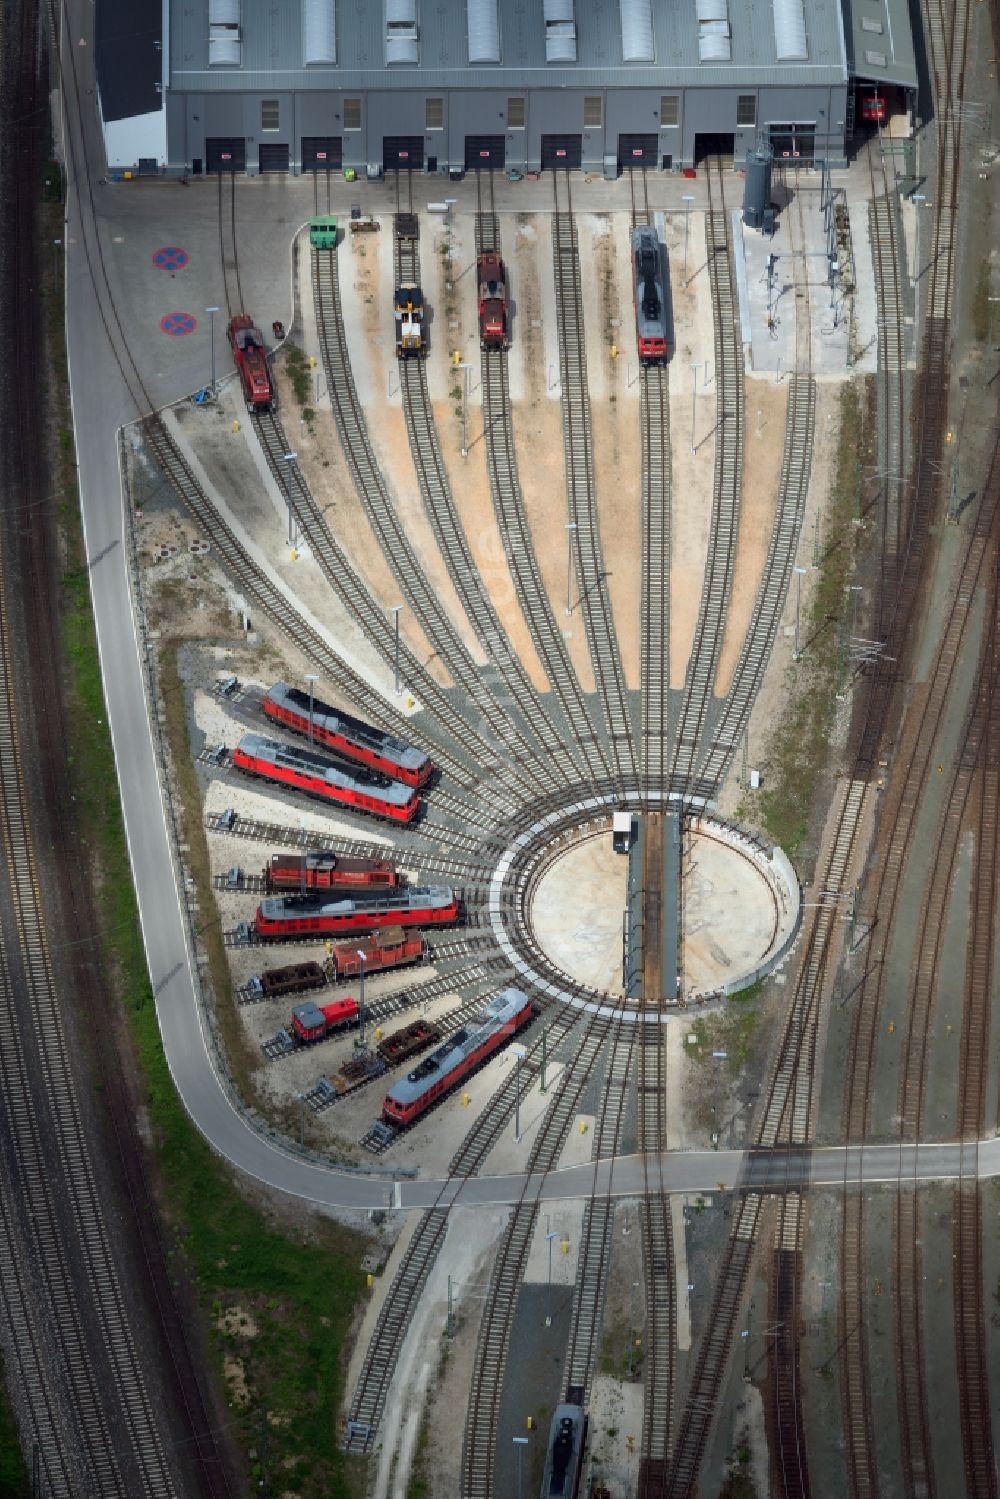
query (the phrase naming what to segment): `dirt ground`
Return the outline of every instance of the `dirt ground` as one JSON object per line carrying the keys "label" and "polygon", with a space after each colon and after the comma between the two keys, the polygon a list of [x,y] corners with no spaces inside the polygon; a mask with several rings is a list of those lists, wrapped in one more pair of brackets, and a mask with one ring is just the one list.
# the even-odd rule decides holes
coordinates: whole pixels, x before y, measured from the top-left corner
{"label": "dirt ground", "polygon": [[729,690],[750,621],[765,561],[777,506],[787,404],[788,382],[777,385],[768,380],[746,379],[745,384],[744,470],[736,557],[730,603],[714,689],[717,697],[724,697]]}

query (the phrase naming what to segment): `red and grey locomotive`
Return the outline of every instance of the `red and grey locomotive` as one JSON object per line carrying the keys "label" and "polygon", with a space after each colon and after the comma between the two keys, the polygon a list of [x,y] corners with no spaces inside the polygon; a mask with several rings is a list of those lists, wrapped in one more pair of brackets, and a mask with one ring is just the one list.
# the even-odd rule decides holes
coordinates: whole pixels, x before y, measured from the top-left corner
{"label": "red and grey locomotive", "polygon": [[263,699],[264,714],[284,727],[369,768],[415,787],[424,786],[434,768],[428,756],[415,747],[317,699],[310,701],[309,694],[280,681],[270,689]]}

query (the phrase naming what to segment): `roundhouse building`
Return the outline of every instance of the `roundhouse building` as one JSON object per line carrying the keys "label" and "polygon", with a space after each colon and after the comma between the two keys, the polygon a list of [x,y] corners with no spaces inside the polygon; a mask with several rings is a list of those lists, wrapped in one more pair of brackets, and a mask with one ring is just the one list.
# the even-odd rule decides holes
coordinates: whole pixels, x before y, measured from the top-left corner
{"label": "roundhouse building", "polygon": [[892,94],[894,107],[907,107],[916,79],[906,0],[355,0],[164,0],[104,0],[98,7],[98,70],[109,165],[192,173],[407,169],[438,172],[488,166],[522,171],[561,166],[613,173],[630,163],[670,170],[693,164],[710,150],[733,150],[739,160],[761,135],[770,137],[780,159],[842,161],[853,126],[856,85],[866,80]]}

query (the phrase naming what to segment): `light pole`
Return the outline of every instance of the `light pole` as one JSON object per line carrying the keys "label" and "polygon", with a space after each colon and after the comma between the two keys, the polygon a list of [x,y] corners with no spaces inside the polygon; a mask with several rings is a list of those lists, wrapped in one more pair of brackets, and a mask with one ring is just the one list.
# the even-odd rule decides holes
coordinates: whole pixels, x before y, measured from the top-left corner
{"label": "light pole", "polygon": [[519,1143],[520,1139],[520,1075],[522,1058],[527,1054],[526,1047],[520,1044],[515,1044],[512,1048],[515,1058],[516,1073],[515,1086],[515,1143]]}
{"label": "light pole", "polygon": [[300,1148],[304,1148],[304,1115],[305,1095],[299,1091],[296,1095],[299,1105],[299,1138]]}
{"label": "light pole", "polygon": [[463,361],[456,366],[463,371],[463,398],[462,421],[462,440],[461,455],[464,459],[468,457],[467,426],[467,411],[469,395],[469,373],[470,367],[469,363]]}
{"label": "light pole", "polygon": [[628,1372],[630,1378],[634,1376],[635,1368],[634,1360],[636,1341],[635,1293],[640,1287],[640,1282],[636,1281],[631,1284],[630,1295],[630,1320]]}
{"label": "light pole", "polygon": [[719,1102],[719,1062],[728,1058],[728,1052],[724,1050],[717,1050],[712,1053],[713,1058],[716,1062],[714,1077],[714,1091],[713,1114],[714,1127],[713,1136],[713,1145],[718,1146],[719,1132],[718,1106]]}
{"label": "light pole", "polygon": [[690,450],[693,457],[696,453],[695,431],[696,415],[696,400],[698,373],[700,366],[700,362],[691,362],[691,367],[693,374],[692,407],[691,438]]}
{"label": "light pole", "polygon": [[314,690],[315,684],[318,679],[317,675],[312,673],[306,673],[306,680],[309,685],[309,743],[312,748],[314,742]]}
{"label": "light pole", "polygon": [[[545,1236],[548,1247],[548,1274],[547,1291],[546,1312],[544,1323],[545,1327],[550,1327],[552,1323],[551,1304],[552,1262],[552,1242],[559,1236],[557,1231],[547,1231]],[[550,1222],[550,1215],[546,1214],[546,1224]]]}
{"label": "light pole", "polygon": [[216,361],[214,337],[214,315],[220,311],[219,306],[212,306],[205,309],[210,318],[210,342],[211,364],[211,381],[210,388],[213,395],[216,393]]}
{"label": "light pole", "polygon": [[365,1002],[365,971],[366,955],[363,949],[356,950],[360,963],[359,992],[359,1038],[361,1047],[364,1048]]}
{"label": "light pole", "polygon": [[796,578],[795,630],[793,660],[798,661],[800,657],[800,612],[801,578],[809,569],[795,565],[794,570]]}
{"label": "light pole", "polygon": [[53,250],[53,267],[54,285],[58,288],[58,251],[62,244],[61,238],[54,238],[52,242]]}
{"label": "light pole", "polygon": [[297,452],[288,452],[282,456],[287,466],[286,475],[286,496],[288,508],[288,545],[294,548],[296,540],[294,509],[291,489],[292,477],[292,466],[297,459]]}
{"label": "light pole", "polygon": [[528,1438],[516,1436],[512,1438],[516,1449],[517,1457],[517,1499],[523,1499],[522,1478],[522,1455],[523,1449],[528,1443]]}
{"label": "light pole", "polygon": [[578,527],[576,522],[569,522],[564,524],[567,534],[568,549],[567,554],[567,587],[565,612],[567,617],[572,616],[571,586],[572,580],[572,552],[573,536]]}
{"label": "light pole", "polygon": [[399,619],[400,611],[405,606],[401,605],[391,606],[390,611],[394,617],[394,689],[397,696],[401,694],[400,671],[400,628]]}
{"label": "light pole", "polygon": [[684,258],[684,267],[683,272],[685,289],[687,287],[688,281],[688,252],[689,236],[690,206],[694,200],[694,195],[686,194],[681,197],[685,205],[685,235]]}

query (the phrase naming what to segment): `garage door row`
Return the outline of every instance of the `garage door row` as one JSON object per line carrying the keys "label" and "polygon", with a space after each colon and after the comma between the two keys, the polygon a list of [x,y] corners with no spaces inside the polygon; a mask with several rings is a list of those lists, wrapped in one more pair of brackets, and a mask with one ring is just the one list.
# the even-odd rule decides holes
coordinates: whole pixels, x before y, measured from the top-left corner
{"label": "garage door row", "polygon": [[[382,163],[385,170],[437,171],[438,157],[425,153],[423,136],[383,138]],[[246,142],[244,138],[215,137],[206,139],[205,171],[209,173],[245,172],[247,164]],[[581,169],[583,136],[548,134],[541,137],[541,164],[544,169]],[[302,137],[301,161],[303,171],[340,170],[343,164],[343,137]],[[506,163],[505,136],[501,135],[466,136],[464,165],[466,170],[503,169]],[[623,134],[618,137],[618,163],[621,168],[638,166],[655,167],[658,163],[658,137],[654,134]],[[290,169],[290,146],[286,143],[260,143],[258,158],[259,172],[287,173]],[[194,167],[195,175],[202,171],[202,161],[196,160]]]}

